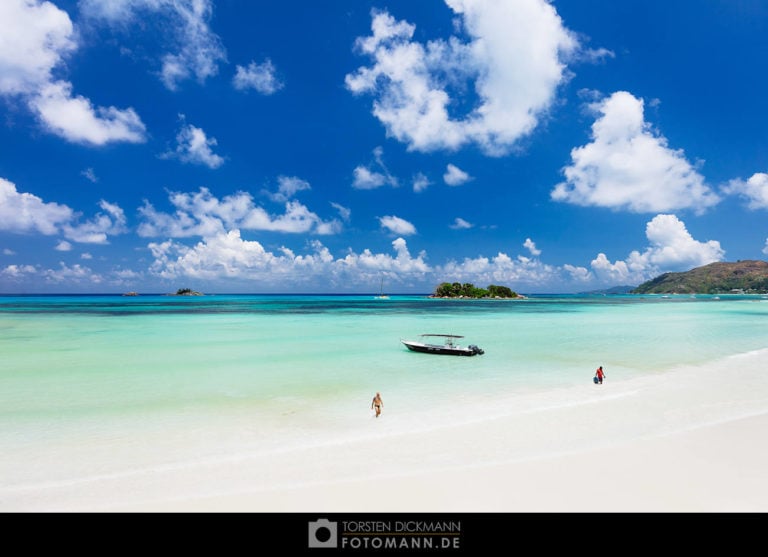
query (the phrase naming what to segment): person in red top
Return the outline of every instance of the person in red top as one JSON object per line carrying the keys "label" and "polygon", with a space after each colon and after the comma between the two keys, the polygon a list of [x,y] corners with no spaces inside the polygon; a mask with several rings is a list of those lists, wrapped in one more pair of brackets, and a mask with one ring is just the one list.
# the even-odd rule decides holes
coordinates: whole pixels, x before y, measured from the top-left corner
{"label": "person in red top", "polygon": [[597,379],[599,384],[602,384],[605,376],[602,366],[599,366],[596,371],[596,377]]}

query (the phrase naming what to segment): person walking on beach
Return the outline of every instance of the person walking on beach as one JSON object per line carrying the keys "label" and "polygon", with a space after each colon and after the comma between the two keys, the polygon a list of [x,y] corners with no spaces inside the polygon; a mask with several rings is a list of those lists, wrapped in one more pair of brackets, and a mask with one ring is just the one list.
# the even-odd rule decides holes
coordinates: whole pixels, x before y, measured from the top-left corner
{"label": "person walking on beach", "polygon": [[602,384],[605,376],[605,374],[602,366],[599,366],[596,371],[596,376],[598,384]]}
{"label": "person walking on beach", "polygon": [[372,401],[371,409],[375,409],[375,415],[377,418],[380,416],[383,405],[383,401],[379,392],[377,392]]}

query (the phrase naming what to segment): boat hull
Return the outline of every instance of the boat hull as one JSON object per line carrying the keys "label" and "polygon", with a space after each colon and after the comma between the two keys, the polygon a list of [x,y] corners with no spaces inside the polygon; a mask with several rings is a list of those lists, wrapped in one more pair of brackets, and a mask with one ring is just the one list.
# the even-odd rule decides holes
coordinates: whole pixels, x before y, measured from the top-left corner
{"label": "boat hull", "polygon": [[427,353],[439,355],[468,356],[473,356],[484,353],[484,351],[474,346],[465,347],[438,345],[403,340],[402,343],[410,350],[416,352]]}

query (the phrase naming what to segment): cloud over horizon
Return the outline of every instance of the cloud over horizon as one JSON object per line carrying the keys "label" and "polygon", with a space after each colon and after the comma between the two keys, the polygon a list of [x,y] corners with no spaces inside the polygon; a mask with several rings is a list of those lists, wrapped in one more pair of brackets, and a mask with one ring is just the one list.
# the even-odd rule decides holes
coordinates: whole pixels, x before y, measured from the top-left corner
{"label": "cloud over horizon", "polygon": [[641,283],[655,277],[664,272],[686,270],[722,260],[725,254],[718,241],[713,240],[702,242],[695,240],[688,231],[684,223],[673,214],[659,214],[646,224],[646,236],[651,244],[642,252],[635,250],[624,260],[611,263],[604,253],[600,253],[590,264],[596,275],[605,282],[614,284]]}
{"label": "cloud over horizon", "polygon": [[359,253],[350,252],[336,260],[322,243],[316,240],[309,244],[309,253],[297,255],[293,250],[283,247],[275,252],[268,252],[259,241],[243,240],[239,230],[231,230],[205,239],[190,247],[171,240],[159,243],[153,242],[148,245],[154,259],[150,267],[150,273],[165,279],[184,277],[212,280],[227,278],[234,280],[245,280],[271,287],[301,286],[321,277],[330,284],[368,285],[384,271],[391,271],[401,275],[422,276],[430,271],[421,254],[414,258],[410,253],[404,239],[398,238],[391,243],[395,254],[375,254],[366,249]]}

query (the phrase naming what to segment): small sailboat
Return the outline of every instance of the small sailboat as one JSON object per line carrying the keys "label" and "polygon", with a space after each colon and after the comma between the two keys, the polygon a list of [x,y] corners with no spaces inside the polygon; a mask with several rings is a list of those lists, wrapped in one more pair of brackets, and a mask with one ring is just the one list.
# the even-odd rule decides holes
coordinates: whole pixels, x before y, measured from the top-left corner
{"label": "small sailboat", "polygon": [[383,278],[382,276],[380,290],[380,294],[374,297],[376,299],[389,299],[389,296],[384,294],[383,291]]}

